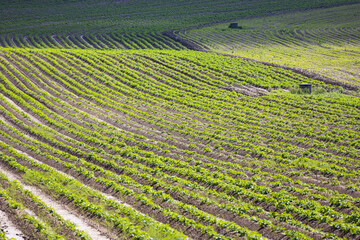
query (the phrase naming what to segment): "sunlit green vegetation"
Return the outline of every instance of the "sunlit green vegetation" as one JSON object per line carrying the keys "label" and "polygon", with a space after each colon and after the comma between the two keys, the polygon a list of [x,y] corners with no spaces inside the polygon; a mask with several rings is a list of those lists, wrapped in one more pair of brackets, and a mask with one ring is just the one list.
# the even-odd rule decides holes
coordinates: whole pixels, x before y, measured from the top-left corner
{"label": "sunlit green vegetation", "polygon": [[[63,206],[98,230],[100,239],[172,240],[189,239],[253,240],[268,239],[359,239],[360,233],[360,92],[353,86],[311,78],[297,70],[271,65],[275,63],[310,70],[354,84],[358,84],[359,4],[328,8],[324,7],[360,2],[356,0],[295,1],[245,0],[214,1],[156,0],[90,0],[0,1],[0,172],[0,209],[29,239],[99,239],[64,217]],[[228,29],[230,19],[237,19],[242,29]],[[312,94],[299,88],[300,83],[312,84]],[[191,51],[191,42],[212,52]],[[7,234],[0,225],[0,239],[8,239]],[[266,64],[232,55],[239,55],[271,63]],[[60,204],[60,209],[50,208],[53,200]]]}
{"label": "sunlit green vegetation", "polygon": [[[245,236],[250,239],[274,238],[311,239],[314,235],[325,238],[342,237],[352,238],[360,233],[357,194],[360,188],[359,175],[359,98],[339,93],[340,89],[286,70],[236,58],[192,51],[115,50],[111,51],[3,48],[0,53],[1,147],[1,164],[20,174],[25,182],[39,187],[56,199],[64,201],[77,212],[94,218],[120,236],[137,239],[151,239],[155,236],[165,239],[184,239],[186,234],[192,238],[237,239]],[[291,94],[281,89],[296,86],[302,82],[310,82],[332,94]],[[243,86],[279,91],[263,96],[251,97],[236,91]],[[128,205],[123,205],[104,196],[104,190]],[[139,212],[146,212],[150,216],[144,216]]]}
{"label": "sunlit green vegetation", "polygon": [[359,14],[360,10],[360,4],[356,4],[326,9],[319,9],[302,12],[276,15],[265,17],[246,19],[239,19],[238,22],[242,29],[228,29],[229,23],[224,23],[212,26],[180,33],[182,37],[187,38],[205,47],[215,51],[234,54],[262,61],[276,63],[282,65],[309,70],[331,78],[356,85],[360,85],[360,38],[359,30],[360,22]]}

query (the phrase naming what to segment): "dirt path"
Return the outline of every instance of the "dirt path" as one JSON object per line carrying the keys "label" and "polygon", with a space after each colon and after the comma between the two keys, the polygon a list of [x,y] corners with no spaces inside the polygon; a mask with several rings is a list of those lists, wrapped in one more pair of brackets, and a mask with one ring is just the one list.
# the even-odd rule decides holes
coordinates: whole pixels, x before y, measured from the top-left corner
{"label": "dirt path", "polygon": [[[70,209],[58,202],[53,200],[36,187],[24,184],[21,180],[21,177],[18,176],[6,169],[0,165],[0,171],[6,175],[10,180],[17,180],[22,184],[23,188],[28,190],[32,192],[40,199],[44,202],[50,207],[52,208],[61,216],[66,220],[70,220],[78,226],[78,229],[83,231],[94,239],[99,240],[111,240],[107,236],[94,227],[90,225],[89,220],[81,216],[78,216],[72,213],[74,211]],[[12,234],[17,234],[16,229],[11,229]],[[0,224],[2,219],[1,215],[1,211],[0,214]],[[24,155],[26,153],[20,152]],[[16,238],[19,239],[25,239],[23,238]]]}
{"label": "dirt path", "polygon": [[30,119],[39,124],[42,124],[39,120],[27,112],[22,109],[22,108],[9,98],[4,95],[1,96],[4,98],[12,105],[20,111],[24,112],[26,114],[30,117]]}
{"label": "dirt path", "polygon": [[11,38],[11,43],[14,45],[11,47],[19,47],[15,44],[14,37],[13,36],[9,37]]}
{"label": "dirt path", "polygon": [[57,36],[55,35],[51,35],[51,38],[61,47],[65,47],[57,41],[55,37]]}
{"label": "dirt path", "polygon": [[[0,114],[0,121],[4,122],[6,124],[15,128],[17,127],[15,126],[7,120],[2,116]],[[25,136],[30,139],[35,140],[37,139],[35,139],[31,136],[23,132],[24,136]]]}
{"label": "dirt path", "polygon": [[[55,211],[65,219],[68,219],[62,215],[63,212],[66,216],[67,215],[67,211],[63,211],[64,207],[55,202],[51,199],[46,196],[44,196],[44,201],[42,197],[39,196],[45,195],[35,187],[31,186],[27,186],[23,184],[24,188],[29,190],[30,187],[32,192],[49,206],[55,209]],[[126,203],[121,201],[115,197],[109,194],[102,192],[100,193],[109,199],[125,206],[133,208],[132,206]],[[13,179],[6,173],[2,171],[3,169],[0,164],[0,172],[2,172],[6,174],[10,180],[16,180],[20,181],[22,179],[18,177],[11,173],[10,174],[16,179]],[[24,152],[20,150],[16,149],[18,152],[39,163],[42,163],[31,156],[25,152]],[[75,179],[75,178],[68,174],[58,170],[58,172],[68,178]],[[77,219],[72,220],[72,216],[68,216],[71,218],[70,220],[79,226],[80,226],[77,221]],[[84,219],[81,221],[87,221],[86,217],[81,219]],[[146,215],[141,212],[136,211],[142,215]],[[83,229],[84,228],[78,228],[80,229],[88,233],[88,232]],[[92,237],[93,235],[88,234]]]}
{"label": "dirt path", "polygon": [[[37,123],[46,127],[46,125],[41,122],[35,117],[28,112],[23,110],[22,108],[9,98],[3,95],[1,96],[4,98],[12,105],[17,109],[20,111],[24,112],[27,116],[29,116],[32,121]],[[76,141],[79,141],[75,139],[65,135],[59,132],[57,133],[65,138],[70,138]],[[2,117],[1,116],[1,120],[5,120],[5,121],[7,120]],[[32,137],[26,134],[24,134],[28,137],[32,138]],[[9,124],[8,122],[7,124]],[[10,125],[12,125],[11,123]]]}
{"label": "dirt path", "polygon": [[28,238],[17,228],[15,224],[11,222],[11,221],[5,212],[0,210],[0,227],[1,231],[5,232],[7,237],[10,239],[21,240],[28,240]]}
{"label": "dirt path", "polygon": [[32,43],[31,45],[27,36],[24,37],[24,42],[28,44],[30,46],[32,46]]}
{"label": "dirt path", "polygon": [[94,45],[90,43],[91,42],[84,39],[84,35],[82,35],[81,34],[80,39],[90,46],[91,47],[95,49],[95,46]]}

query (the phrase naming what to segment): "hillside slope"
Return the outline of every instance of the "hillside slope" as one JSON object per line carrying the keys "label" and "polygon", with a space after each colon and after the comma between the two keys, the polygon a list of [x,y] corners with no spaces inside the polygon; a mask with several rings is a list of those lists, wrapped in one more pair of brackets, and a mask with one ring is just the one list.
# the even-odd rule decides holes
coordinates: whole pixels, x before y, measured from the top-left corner
{"label": "hillside slope", "polygon": [[[120,0],[5,0],[0,3],[0,239],[75,240],[186,240],[259,240],[360,239],[360,97],[357,86],[337,81],[306,71],[233,56],[246,48],[247,53],[260,54],[259,49],[285,51],[278,45],[298,51],[314,50],[313,56],[326,56],[324,65],[334,66],[329,59],[340,60],[342,70],[358,61],[358,23],[356,5],[342,6],[359,0],[225,0]],[[243,19],[244,29],[227,29],[229,19]],[[313,94],[298,88],[301,83],[312,83]],[[192,51],[193,46],[206,48],[214,52]],[[283,65],[291,64],[291,58],[284,58]],[[338,46],[348,41],[345,51]],[[347,62],[350,52],[355,61]],[[212,25],[221,22],[227,25]]]}
{"label": "hillside slope", "polygon": [[186,31],[179,31],[178,36],[204,48],[213,51],[237,55],[266,62],[276,63],[282,65],[311,71],[336,80],[360,86],[360,67],[359,63],[360,53],[360,20],[359,16],[360,4],[353,4],[344,6],[304,11],[299,12],[247,19],[237,19],[241,29],[228,29],[229,22]]}
{"label": "hillside slope", "polygon": [[[306,78],[290,71],[229,57],[191,51],[131,51],[59,50],[51,49],[39,50],[2,48],[0,52],[1,165],[19,177],[20,184],[30,184],[97,225],[100,231],[107,227],[107,235],[122,239],[185,239],[187,235],[192,239],[240,239],[245,236],[251,239],[279,239],[285,236],[295,239],[344,238],[358,238],[359,200],[359,128],[360,104],[358,98],[336,93],[312,95],[289,94],[282,90],[268,94],[264,89],[287,87],[304,81],[328,88],[324,83]],[[60,234],[68,233],[63,229]]]}
{"label": "hillside slope", "polygon": [[6,0],[0,2],[0,34],[64,34],[111,33],[135,33],[160,32],[175,29],[181,29],[206,23],[255,16],[261,16],[280,12],[338,5],[359,2],[359,0],[324,0],[320,1],[306,0],[280,0],[276,1],[268,0],[201,0],[194,1],[184,0],[127,0],[123,1],[111,0],[34,0],[30,1],[24,0]]}

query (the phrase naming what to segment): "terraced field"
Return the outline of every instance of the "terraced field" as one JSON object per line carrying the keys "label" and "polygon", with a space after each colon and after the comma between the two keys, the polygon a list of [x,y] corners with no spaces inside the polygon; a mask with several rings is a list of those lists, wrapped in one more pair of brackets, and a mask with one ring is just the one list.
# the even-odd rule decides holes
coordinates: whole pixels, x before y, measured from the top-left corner
{"label": "terraced field", "polygon": [[360,51],[360,23],[358,14],[360,10],[360,4],[354,4],[345,6],[307,11],[256,18],[244,19],[237,20],[242,29],[228,29],[229,23],[224,23],[207,27],[185,31],[176,31],[177,35],[188,40],[209,50],[225,53],[235,54],[241,56],[266,62],[270,62],[301,69],[306,69],[334,79],[360,86],[360,69],[359,65]]}

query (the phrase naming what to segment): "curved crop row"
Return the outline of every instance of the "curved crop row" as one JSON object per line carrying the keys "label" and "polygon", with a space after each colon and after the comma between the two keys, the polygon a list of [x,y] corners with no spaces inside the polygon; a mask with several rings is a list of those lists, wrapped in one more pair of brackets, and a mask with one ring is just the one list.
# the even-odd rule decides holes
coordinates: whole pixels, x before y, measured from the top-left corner
{"label": "curved crop row", "polygon": [[39,35],[0,35],[0,47],[21,48],[57,48],[94,49],[172,49],[176,50],[187,49],[182,44],[164,35],[153,33],[132,34],[111,33],[107,34],[67,35],[60,34],[56,35],[45,35],[47,34]]}

